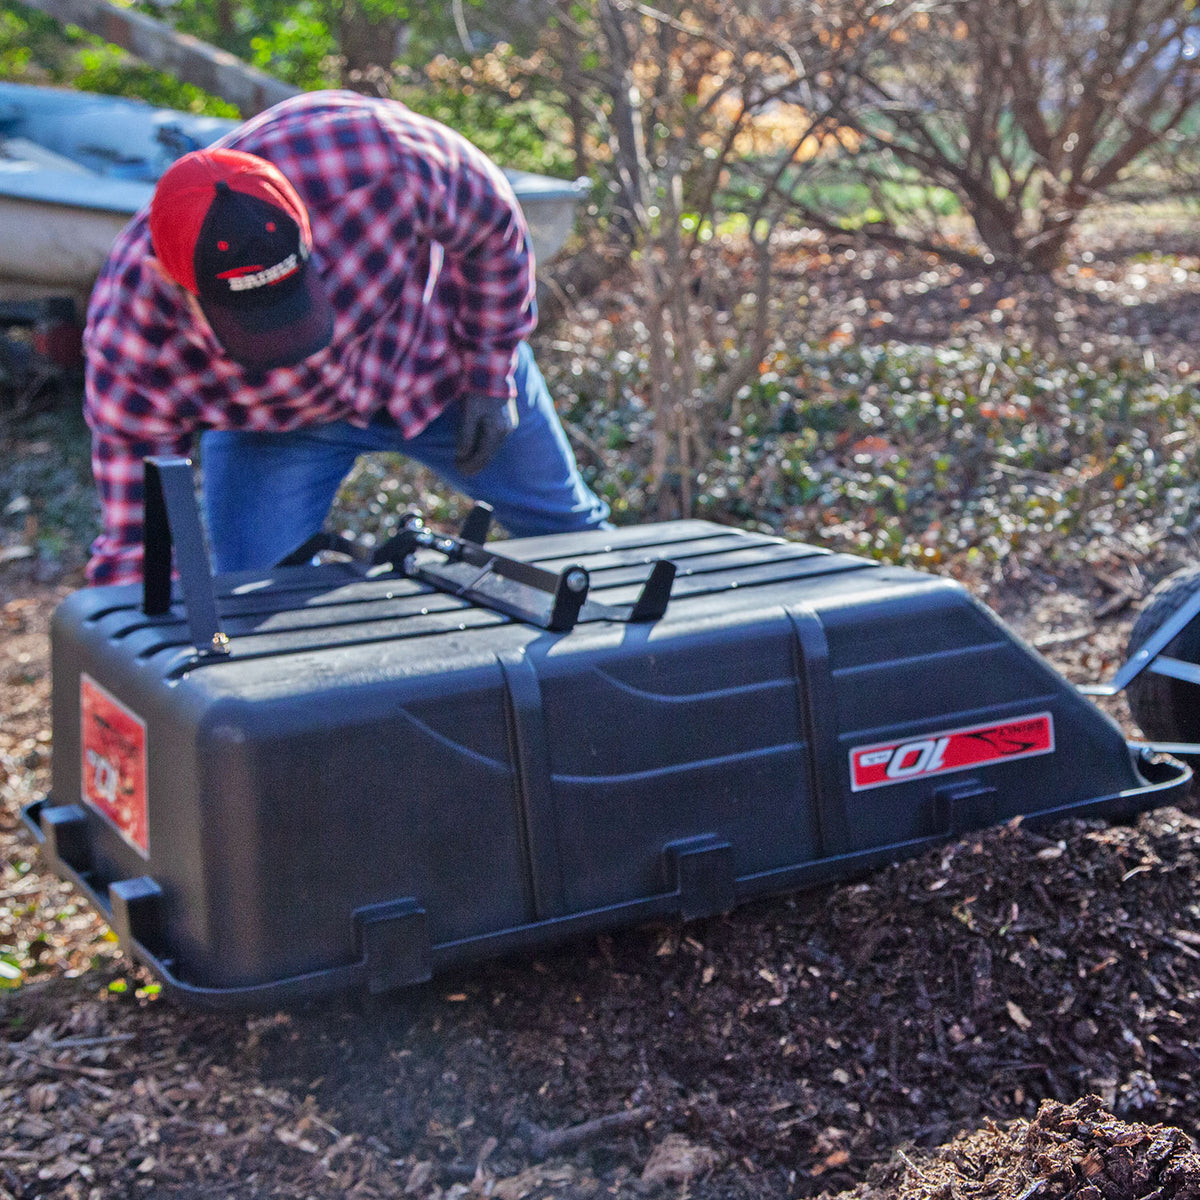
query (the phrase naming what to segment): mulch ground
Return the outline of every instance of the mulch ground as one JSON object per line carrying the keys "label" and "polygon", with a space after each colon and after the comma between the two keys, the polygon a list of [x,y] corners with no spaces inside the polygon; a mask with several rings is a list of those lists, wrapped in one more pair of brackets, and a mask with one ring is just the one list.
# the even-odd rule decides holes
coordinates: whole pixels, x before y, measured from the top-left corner
{"label": "mulch ground", "polygon": [[[0,944],[28,947],[27,983],[0,993],[0,1200],[137,1196],[202,1199],[497,1196],[505,1200],[659,1195],[731,1200],[818,1196],[888,1200],[1141,1200],[1200,1197],[1200,1053],[1200,811],[1194,797],[1122,825],[1080,820],[1033,832],[1017,821],[837,886],[752,904],[717,919],[628,929],[540,955],[499,962],[375,1000],[352,997],[296,1010],[247,1016],[194,1013],[160,996],[71,889],[42,872],[16,813],[49,786],[47,620],[54,603],[80,582],[76,574],[41,583],[19,563],[0,571]],[[1044,579],[1035,572],[1009,589],[991,586],[988,601],[1075,677],[1093,677],[1118,660],[1129,619],[1095,578]],[[1177,358],[1200,336],[1174,327],[1189,308],[1172,303],[1138,319],[1167,321]]]}

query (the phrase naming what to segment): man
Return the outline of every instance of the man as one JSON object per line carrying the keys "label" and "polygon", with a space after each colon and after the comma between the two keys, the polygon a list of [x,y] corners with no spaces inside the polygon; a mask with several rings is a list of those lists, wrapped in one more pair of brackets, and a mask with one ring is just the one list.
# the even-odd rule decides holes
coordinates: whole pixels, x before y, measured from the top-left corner
{"label": "man", "polygon": [[85,412],[93,434],[93,467],[101,499],[104,530],[93,545],[88,579],[97,585],[140,579],[144,455],[188,455],[199,436],[204,512],[217,571],[270,567],[320,529],[341,482],[361,452],[395,449],[433,469],[449,485],[493,506],[497,520],[514,536],[605,527],[608,508],[584,483],[526,340],[535,323],[533,263],[525,220],[503,174],[462,136],[393,102],[342,92],[317,92],[290,99],[251,120],[208,149],[183,156],[161,178],[149,209],[135,217],[117,241],[92,294],[85,337],[87,361]]}

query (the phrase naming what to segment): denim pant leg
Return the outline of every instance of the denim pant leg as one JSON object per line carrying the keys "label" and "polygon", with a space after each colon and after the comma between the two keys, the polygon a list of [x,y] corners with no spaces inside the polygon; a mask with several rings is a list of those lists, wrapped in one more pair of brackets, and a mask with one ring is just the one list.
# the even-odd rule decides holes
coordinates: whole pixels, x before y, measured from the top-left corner
{"label": "denim pant leg", "polygon": [[373,427],[365,430],[342,421],[283,433],[208,431],[201,436],[202,498],[214,568],[218,572],[269,568],[321,529],[339,487],[360,453],[395,448],[396,430],[391,439]]}
{"label": "denim pant leg", "polygon": [[474,476],[463,476],[454,465],[458,409],[452,404],[417,436],[405,441],[395,423],[379,420],[364,430],[344,421],[282,433],[210,431],[202,435],[203,503],[215,569],[220,572],[269,568],[321,529],[341,483],[361,452],[397,451],[426,466],[452,487],[492,506],[496,519],[514,537],[608,527],[609,508],[583,481],[544,380],[527,344],[520,344],[515,372],[519,424],[486,468]]}
{"label": "denim pant leg", "polygon": [[585,484],[544,380],[527,343],[519,345],[515,375],[519,421],[516,430],[506,439],[495,457],[480,473],[464,477],[454,465],[457,410],[453,404],[417,435],[395,448],[428,468],[461,493],[492,506],[495,518],[510,535],[519,537],[608,527],[609,506]]}

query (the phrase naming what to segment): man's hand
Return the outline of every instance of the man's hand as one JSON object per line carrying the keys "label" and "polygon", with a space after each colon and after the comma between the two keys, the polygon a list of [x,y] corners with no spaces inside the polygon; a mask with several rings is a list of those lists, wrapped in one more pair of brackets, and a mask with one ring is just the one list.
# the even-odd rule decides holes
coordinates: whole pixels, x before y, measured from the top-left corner
{"label": "man's hand", "polygon": [[460,398],[455,462],[458,469],[465,475],[474,475],[484,468],[492,459],[504,441],[516,429],[517,417],[515,402],[499,400],[493,397],[470,394]]}

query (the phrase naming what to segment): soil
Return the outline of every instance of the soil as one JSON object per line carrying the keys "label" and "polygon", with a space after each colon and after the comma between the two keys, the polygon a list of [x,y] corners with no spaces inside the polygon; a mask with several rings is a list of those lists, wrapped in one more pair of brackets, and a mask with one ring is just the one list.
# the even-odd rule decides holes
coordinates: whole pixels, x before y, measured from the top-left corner
{"label": "soil", "polygon": [[[1126,1200],[1200,1196],[1200,913],[1200,812],[1193,798],[1122,824],[1075,820],[1034,833],[1017,820],[840,885],[754,903],[715,919],[640,927],[447,976],[413,990],[247,1016],[195,1013],[163,998],[76,894],[41,870],[16,813],[49,786],[47,621],[54,604],[81,582],[74,568],[48,582],[19,561],[0,569],[0,849],[0,944],[28,947],[27,981],[0,994],[0,1200],[158,1196],[183,1199],[495,1196],[506,1200],[658,1195],[730,1200],[803,1197]],[[1077,680],[1119,660],[1136,596],[1114,606],[1112,589],[1086,571],[1056,578],[1034,571],[1015,581],[978,580],[994,609]],[[1200,341],[1198,306],[1173,302],[1156,351],[1180,357]]]}

